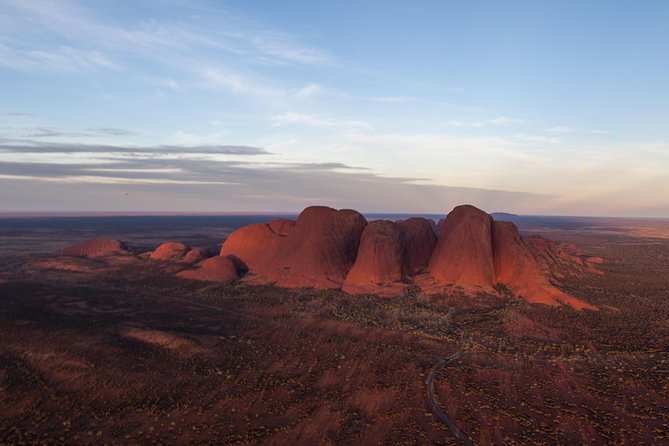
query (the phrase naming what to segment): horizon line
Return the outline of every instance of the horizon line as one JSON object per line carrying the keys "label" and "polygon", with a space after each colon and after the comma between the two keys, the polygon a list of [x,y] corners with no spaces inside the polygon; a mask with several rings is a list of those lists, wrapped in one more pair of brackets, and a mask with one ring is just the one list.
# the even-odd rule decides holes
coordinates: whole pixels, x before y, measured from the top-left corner
{"label": "horizon line", "polygon": [[[84,217],[174,217],[241,216],[296,216],[300,214],[301,211],[228,211],[224,212],[202,211],[0,211],[0,219],[12,219],[45,217],[61,218]],[[503,211],[487,212],[491,215],[496,214],[503,214],[513,217],[548,217],[573,218],[620,219],[669,220],[669,216],[646,216],[640,215],[636,216],[622,215],[585,215],[563,214],[522,214]],[[386,215],[419,216],[423,215],[436,216],[446,216],[451,211],[441,212],[401,212],[379,211],[357,211],[364,215]],[[338,209],[351,209],[344,207]]]}

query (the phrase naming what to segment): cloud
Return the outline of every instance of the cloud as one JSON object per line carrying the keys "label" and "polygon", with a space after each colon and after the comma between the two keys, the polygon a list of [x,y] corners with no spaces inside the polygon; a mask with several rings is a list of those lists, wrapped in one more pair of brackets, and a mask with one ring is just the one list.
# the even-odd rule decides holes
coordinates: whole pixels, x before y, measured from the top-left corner
{"label": "cloud", "polygon": [[17,112],[7,112],[2,114],[6,116],[23,117],[32,117],[35,115],[31,113]]}
{"label": "cloud", "polygon": [[62,46],[48,50],[34,50],[22,48],[12,48],[0,43],[0,65],[10,68],[22,70],[39,70],[43,69],[61,71],[71,71],[100,69],[100,68],[117,70],[118,66],[114,63],[105,55],[98,51],[92,51],[66,46]]}
{"label": "cloud", "polygon": [[526,121],[522,119],[505,116],[501,116],[483,121],[472,121],[450,120],[446,122],[446,124],[455,127],[466,127],[477,128],[494,125],[501,126],[509,126],[521,124],[526,123]]}
{"label": "cloud", "polygon": [[328,97],[343,98],[347,99],[352,97],[350,94],[344,91],[325,86],[319,83],[311,82],[299,89],[298,89],[294,96],[300,99],[308,99],[316,97]]}
{"label": "cloud", "polygon": [[555,135],[566,134],[574,133],[576,131],[575,129],[571,127],[561,126],[553,126],[555,127],[544,128],[543,130],[547,133]]}
{"label": "cloud", "polygon": [[86,129],[88,133],[94,135],[115,136],[135,136],[139,134],[136,132],[123,129],[108,127],[100,127],[98,128],[92,128]]}
{"label": "cloud", "polygon": [[160,145],[150,146],[128,145],[113,145],[45,142],[0,138],[0,153],[33,154],[66,153],[66,154],[87,153],[110,154],[143,154],[162,155],[185,154],[234,155],[267,155],[271,153],[264,149],[256,147],[237,145]]}
{"label": "cloud", "polygon": [[[447,212],[455,205],[468,202],[489,210],[508,209],[515,210],[520,204],[551,200],[550,196],[519,192],[416,184],[412,178],[384,177],[339,163],[275,163],[270,165],[233,161],[212,162],[208,160],[170,160],[150,158],[141,160],[123,160],[108,164],[71,164],[67,165],[46,163],[0,162],[0,201],[4,210],[46,210],[60,209],[77,210],[97,210],[228,211],[261,210],[265,211],[294,210],[316,203],[339,207],[352,207],[369,212]],[[16,201],[17,193],[27,201]],[[86,188],[79,187],[83,183],[88,184]]]}
{"label": "cloud", "polygon": [[349,120],[332,117],[321,116],[301,113],[284,113],[279,115],[274,116],[272,120],[276,125],[297,124],[301,124],[310,126],[325,127],[343,127],[372,129],[371,125],[363,121],[355,120]]}

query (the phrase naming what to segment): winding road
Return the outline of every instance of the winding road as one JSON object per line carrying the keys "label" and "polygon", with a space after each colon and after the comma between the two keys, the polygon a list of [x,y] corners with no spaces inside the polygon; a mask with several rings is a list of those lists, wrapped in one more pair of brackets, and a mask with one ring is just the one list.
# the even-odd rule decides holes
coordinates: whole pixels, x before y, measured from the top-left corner
{"label": "winding road", "polygon": [[462,337],[464,342],[469,344],[467,348],[445,358],[438,362],[430,374],[426,382],[427,394],[428,401],[432,410],[444,424],[446,424],[455,436],[458,441],[467,446],[472,446],[472,444],[468,437],[463,433],[443,411],[436,400],[434,394],[434,380],[438,373],[449,364],[464,355],[471,347],[471,343],[466,333],[463,333]]}

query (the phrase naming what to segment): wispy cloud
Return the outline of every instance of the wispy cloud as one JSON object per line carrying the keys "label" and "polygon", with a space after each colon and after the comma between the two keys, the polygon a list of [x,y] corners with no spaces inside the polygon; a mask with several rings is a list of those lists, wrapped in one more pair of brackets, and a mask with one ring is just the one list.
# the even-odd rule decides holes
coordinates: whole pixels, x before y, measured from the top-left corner
{"label": "wispy cloud", "polygon": [[12,138],[18,141],[22,139],[31,138],[73,138],[96,137],[136,136],[140,134],[134,131],[110,127],[90,128],[78,131],[72,131],[54,127],[42,126],[33,126],[29,127],[21,126],[6,126],[0,128],[0,140],[5,139]]}
{"label": "wispy cloud", "polygon": [[0,153],[13,153],[22,154],[31,153],[35,154],[66,153],[133,154],[150,154],[154,155],[169,154],[189,154],[232,155],[267,155],[271,153],[262,148],[246,146],[230,145],[173,145],[141,146],[137,145],[131,146],[67,143],[58,143],[11,139],[0,139]]}
{"label": "wispy cloud", "polygon": [[519,118],[515,118],[506,116],[499,116],[497,117],[480,121],[472,121],[452,120],[446,121],[447,125],[455,127],[464,127],[477,128],[494,125],[497,126],[509,126],[521,124],[525,123],[528,121]]}
{"label": "wispy cloud", "polygon": [[350,120],[333,117],[315,115],[300,113],[284,113],[279,115],[274,116],[272,120],[276,125],[297,124],[301,124],[310,126],[325,127],[336,127],[359,128],[363,128],[371,130],[372,126],[366,122],[358,120]]}

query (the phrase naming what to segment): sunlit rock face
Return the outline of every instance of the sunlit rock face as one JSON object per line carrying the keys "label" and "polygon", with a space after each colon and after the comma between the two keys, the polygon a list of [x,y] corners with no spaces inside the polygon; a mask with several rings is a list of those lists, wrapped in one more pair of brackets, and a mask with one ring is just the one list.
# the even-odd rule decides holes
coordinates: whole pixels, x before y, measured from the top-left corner
{"label": "sunlit rock face", "polygon": [[473,288],[492,289],[495,283],[491,228],[493,220],[490,215],[472,206],[464,205],[455,208],[449,213],[440,230],[438,241],[429,263],[429,274],[437,280],[445,284],[452,284],[461,286],[467,289]]}
{"label": "sunlit rock face", "polygon": [[283,237],[274,232],[268,224],[252,224],[241,228],[231,233],[222,245],[220,252],[220,256],[228,256],[238,263],[238,267],[251,273],[265,278],[267,282],[272,282],[278,274],[278,266],[275,262]]}

